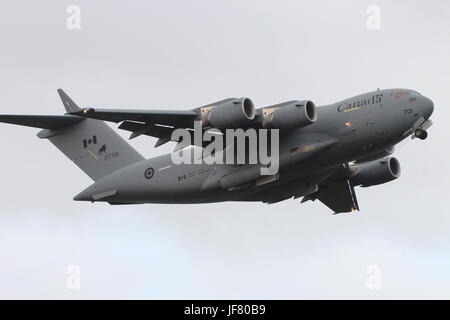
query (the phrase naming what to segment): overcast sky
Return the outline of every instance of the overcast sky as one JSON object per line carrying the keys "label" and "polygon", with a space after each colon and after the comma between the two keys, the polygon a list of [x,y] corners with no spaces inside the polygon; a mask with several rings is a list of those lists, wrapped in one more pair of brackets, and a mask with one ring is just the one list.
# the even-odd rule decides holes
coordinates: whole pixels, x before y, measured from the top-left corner
{"label": "overcast sky", "polygon": [[[163,205],[113,206],[72,201],[72,197],[91,184],[91,180],[49,142],[36,137],[37,129],[0,124],[0,298],[204,298],[265,299],[332,298],[450,298],[450,218],[447,204],[450,173],[448,140],[450,60],[450,1],[438,1],[209,1],[205,0],[183,1],[17,1],[3,0],[0,5],[0,113],[31,114],[62,114],[64,110],[55,89],[62,87],[79,105],[115,108],[164,108],[187,109],[229,97],[249,96],[258,107],[294,99],[310,99],[320,106],[378,88],[402,87],[416,90],[434,100],[433,126],[426,141],[407,139],[394,153],[402,165],[402,178],[382,186],[357,190],[361,211],[355,214],[332,215],[329,209],[317,201],[301,204],[297,199],[270,205],[258,203],[226,203],[199,205]],[[147,158],[170,151],[170,145],[154,149],[155,139],[142,136],[130,142]],[[66,10],[70,4],[81,8],[81,30],[68,30]],[[77,265],[81,271],[81,290],[69,290],[66,285],[69,265]],[[380,10],[380,29],[368,29],[368,5],[377,5]],[[376,266],[381,280],[374,290],[367,286],[369,266]]]}

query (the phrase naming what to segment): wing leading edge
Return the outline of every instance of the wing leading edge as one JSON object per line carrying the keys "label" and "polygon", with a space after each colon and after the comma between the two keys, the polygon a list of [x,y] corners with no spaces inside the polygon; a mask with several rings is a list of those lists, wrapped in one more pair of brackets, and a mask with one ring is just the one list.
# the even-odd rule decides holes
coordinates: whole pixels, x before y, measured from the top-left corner
{"label": "wing leading edge", "polygon": [[83,118],[69,115],[0,115],[0,122],[31,127],[39,128],[44,129],[51,129],[55,130],[64,128],[82,121],[86,119]]}
{"label": "wing leading edge", "polygon": [[192,110],[139,110],[117,109],[97,109],[92,108],[78,109],[72,108],[73,111],[67,113],[70,115],[118,123],[121,122],[120,129],[132,132],[130,138],[131,139],[135,138],[141,135],[146,135],[159,138],[154,147],[159,146],[167,142],[171,141],[171,135],[174,130],[180,128],[192,128],[194,120],[198,119],[198,113]]}
{"label": "wing leading edge", "polygon": [[113,122],[132,121],[147,123],[175,126],[181,123],[185,123],[198,117],[198,114],[192,110],[139,110],[117,109],[102,109],[86,108],[79,111],[70,113],[70,114],[94,119]]}

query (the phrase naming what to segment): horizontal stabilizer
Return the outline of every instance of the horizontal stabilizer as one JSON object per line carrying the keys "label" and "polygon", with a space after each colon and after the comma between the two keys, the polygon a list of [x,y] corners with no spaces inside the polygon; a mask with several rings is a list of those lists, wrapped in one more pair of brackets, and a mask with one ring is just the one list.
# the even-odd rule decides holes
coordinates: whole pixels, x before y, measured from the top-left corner
{"label": "horizontal stabilizer", "polygon": [[44,129],[51,129],[55,130],[64,128],[85,120],[85,119],[80,117],[67,115],[0,115],[0,122],[13,124]]}

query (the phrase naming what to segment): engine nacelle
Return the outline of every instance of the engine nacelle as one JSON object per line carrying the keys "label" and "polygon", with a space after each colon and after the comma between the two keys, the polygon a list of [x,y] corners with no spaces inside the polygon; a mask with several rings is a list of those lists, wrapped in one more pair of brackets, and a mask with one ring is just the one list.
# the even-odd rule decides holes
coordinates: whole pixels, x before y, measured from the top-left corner
{"label": "engine nacelle", "polygon": [[317,119],[317,113],[315,104],[309,100],[302,101],[295,101],[289,102],[284,105],[265,108],[262,110],[263,114],[263,127],[268,128],[274,128],[282,130],[287,130],[302,127],[314,123]]}
{"label": "engine nacelle", "polygon": [[230,99],[219,103],[215,105],[201,108],[201,118],[204,126],[208,126],[216,128],[234,128],[249,122],[255,118],[255,108],[253,102],[248,98],[240,98],[238,99]]}
{"label": "engine nacelle", "polygon": [[383,159],[369,162],[361,164],[355,164],[350,166],[350,182],[352,186],[358,186],[367,187],[381,184],[397,179],[400,175],[401,171],[399,162],[396,158],[392,157],[388,157]]}

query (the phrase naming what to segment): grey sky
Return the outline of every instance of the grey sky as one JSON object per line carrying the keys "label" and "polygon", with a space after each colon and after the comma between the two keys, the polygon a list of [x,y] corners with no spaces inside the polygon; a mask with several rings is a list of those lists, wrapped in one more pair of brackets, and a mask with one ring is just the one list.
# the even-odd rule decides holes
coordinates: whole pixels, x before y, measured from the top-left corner
{"label": "grey sky", "polygon": [[[37,139],[35,129],[0,125],[1,161],[0,204],[0,298],[342,298],[450,298],[450,220],[447,202],[450,171],[448,164],[448,139],[450,60],[450,3],[445,1],[251,1],[54,1],[1,1],[0,13],[0,113],[37,114],[62,114],[64,110],[55,89],[62,87],[81,105],[116,108],[190,108],[228,97],[248,96],[259,106],[295,99],[311,99],[319,106],[377,88],[403,87],[417,90],[434,101],[433,126],[427,141],[405,141],[395,152],[402,165],[402,178],[383,186],[357,190],[361,213],[334,215],[319,202],[302,204],[292,200],[273,205],[230,203],[203,205],[172,205],[114,206],[73,202],[71,198],[92,182],[49,142]],[[169,146],[153,149],[154,138],[141,137],[130,142],[148,158],[170,150]],[[66,287],[66,267],[72,263],[81,267],[81,291],[69,291]],[[68,31],[66,9],[71,3],[81,7],[81,30]],[[366,9],[373,3],[381,8],[381,30],[368,30]],[[366,269],[370,264],[381,267],[381,290],[368,290]]]}

